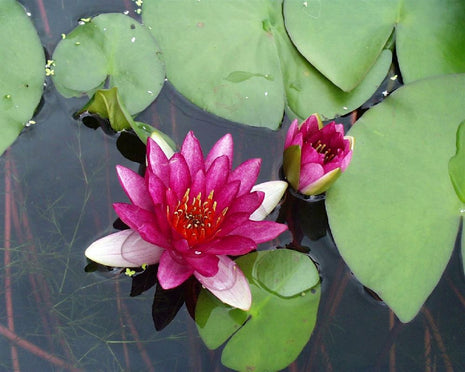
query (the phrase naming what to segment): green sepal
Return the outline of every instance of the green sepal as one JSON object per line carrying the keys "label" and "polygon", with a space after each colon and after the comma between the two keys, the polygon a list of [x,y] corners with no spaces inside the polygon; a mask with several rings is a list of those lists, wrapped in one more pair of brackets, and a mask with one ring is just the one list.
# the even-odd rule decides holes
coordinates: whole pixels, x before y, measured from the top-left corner
{"label": "green sepal", "polygon": [[297,145],[293,145],[284,150],[283,157],[283,168],[284,174],[287,180],[292,187],[296,190],[298,190],[300,177],[301,159],[301,148]]}

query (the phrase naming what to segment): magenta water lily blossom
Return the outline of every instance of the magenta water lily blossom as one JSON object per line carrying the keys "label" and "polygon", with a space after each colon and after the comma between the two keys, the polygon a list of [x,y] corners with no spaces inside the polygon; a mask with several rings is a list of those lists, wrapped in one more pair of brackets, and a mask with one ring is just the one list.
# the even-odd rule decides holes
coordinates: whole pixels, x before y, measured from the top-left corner
{"label": "magenta water lily blossom", "polygon": [[343,125],[332,122],[324,126],[318,114],[313,114],[299,126],[297,120],[293,121],[287,133],[284,149],[283,169],[286,178],[294,189],[305,195],[316,195],[325,192],[348,166],[351,160],[354,143],[354,138],[350,136],[344,136],[344,130]]}
{"label": "magenta water lily blossom", "polygon": [[132,204],[118,203],[114,204],[115,211],[130,228],[99,239],[86,250],[86,256],[92,260],[105,265],[119,267],[137,267],[142,265],[159,263],[158,274],[159,284],[165,289],[175,288],[193,275],[209,290],[223,302],[246,311],[251,307],[251,293],[246,279],[229,255],[236,256],[245,254],[256,248],[257,244],[272,240],[287,229],[286,225],[263,220],[280,200],[286,188],[286,182],[273,181],[253,186],[257,179],[261,163],[261,159],[249,159],[232,171],[233,147],[232,135],[227,134],[214,145],[208,155],[204,157],[200,143],[191,131],[185,139],[180,152],[166,155],[154,140],[149,138],[147,148],[147,169],[144,178],[126,167],[116,166],[119,179]]}

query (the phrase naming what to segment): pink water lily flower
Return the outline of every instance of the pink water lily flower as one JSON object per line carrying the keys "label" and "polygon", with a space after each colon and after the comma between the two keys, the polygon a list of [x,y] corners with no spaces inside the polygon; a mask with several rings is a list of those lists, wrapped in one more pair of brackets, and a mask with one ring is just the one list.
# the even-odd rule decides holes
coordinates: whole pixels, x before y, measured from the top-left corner
{"label": "pink water lily flower", "polygon": [[181,284],[193,274],[205,288],[225,303],[247,311],[251,305],[251,292],[245,276],[228,255],[236,256],[245,254],[255,249],[257,245],[275,238],[287,229],[286,225],[263,220],[278,203],[286,189],[286,183],[278,180],[255,185],[261,164],[261,159],[249,159],[232,171],[233,147],[232,135],[228,134],[217,141],[205,159],[199,142],[193,133],[189,131],[179,152],[166,155],[154,140],[149,138],[147,148],[147,169],[144,178],[126,167],[116,166],[120,182],[132,204],[118,203],[114,204],[115,211],[130,228],[99,239],[86,250],[86,256],[92,260],[105,265],[119,267],[137,267],[142,265],[159,263],[157,278],[163,289],[173,288]]}
{"label": "pink water lily flower", "polygon": [[354,138],[350,136],[344,136],[344,130],[343,125],[332,122],[324,126],[318,114],[313,114],[299,126],[297,120],[293,121],[287,133],[284,149],[283,169],[286,178],[294,189],[305,195],[316,195],[325,192],[348,166],[351,160],[354,143]]}

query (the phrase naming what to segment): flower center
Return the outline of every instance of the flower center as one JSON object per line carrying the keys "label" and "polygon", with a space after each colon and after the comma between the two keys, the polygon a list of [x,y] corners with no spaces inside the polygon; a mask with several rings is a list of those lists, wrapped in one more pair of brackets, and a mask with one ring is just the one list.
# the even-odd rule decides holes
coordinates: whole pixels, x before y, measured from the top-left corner
{"label": "flower center", "polygon": [[218,214],[216,210],[217,202],[213,200],[214,191],[212,190],[205,201],[200,193],[190,201],[189,194],[191,189],[188,188],[182,199],[177,204],[175,209],[172,213],[167,206],[167,214],[168,220],[173,228],[187,240],[190,246],[200,243],[206,240],[214,234],[223,220],[228,208],[226,208]]}
{"label": "flower center", "polygon": [[310,145],[319,153],[325,155],[324,159],[324,163],[327,163],[331,161],[336,155],[337,150],[335,151],[329,146],[325,143],[323,143],[320,139],[315,143]]}

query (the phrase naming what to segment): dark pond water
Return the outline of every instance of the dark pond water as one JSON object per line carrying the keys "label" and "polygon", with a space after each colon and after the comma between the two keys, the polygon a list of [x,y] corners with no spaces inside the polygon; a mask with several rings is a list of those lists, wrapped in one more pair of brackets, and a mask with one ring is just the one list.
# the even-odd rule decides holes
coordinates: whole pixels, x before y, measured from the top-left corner
{"label": "dark pond water", "polygon": [[[155,332],[151,315],[154,289],[136,297],[130,297],[131,280],[123,275],[85,272],[84,250],[95,239],[113,231],[112,225],[116,217],[110,204],[127,200],[116,178],[115,165],[119,163],[136,170],[138,165],[123,157],[116,147],[117,136],[106,135],[100,130],[92,130],[72,118],[72,114],[85,103],[87,99],[63,99],[48,80],[41,109],[35,118],[37,124],[26,129],[12,147],[0,160],[0,210],[4,211],[0,238],[3,243],[2,255],[4,260],[0,274],[0,370],[69,370],[73,369],[111,371],[227,371],[220,363],[221,349],[209,352],[198,335],[195,324],[184,307],[165,330]],[[317,324],[311,339],[295,362],[288,367],[289,371],[345,370],[350,371],[391,370],[406,371],[465,370],[465,322],[464,281],[457,247],[443,278],[417,317],[410,324],[402,325],[386,306],[372,297],[353,277],[339,255],[328,230],[322,204],[310,205],[297,202],[291,207],[281,212],[293,221],[295,237],[289,231],[261,249],[290,245],[310,250],[310,254],[319,264],[322,280],[322,295]],[[223,134],[232,132],[235,143],[235,165],[250,157],[262,157],[263,163],[259,181],[279,178],[283,140],[289,121],[285,119],[283,128],[276,132],[237,125],[205,113],[193,106],[166,84],[157,100],[138,118],[159,128],[180,143],[189,130],[193,130],[206,150]],[[133,12],[136,7],[131,1],[94,1],[22,0],[32,17],[46,51],[51,55],[62,34],[73,29],[80,18],[107,12]],[[14,316],[8,319],[9,310]]]}

